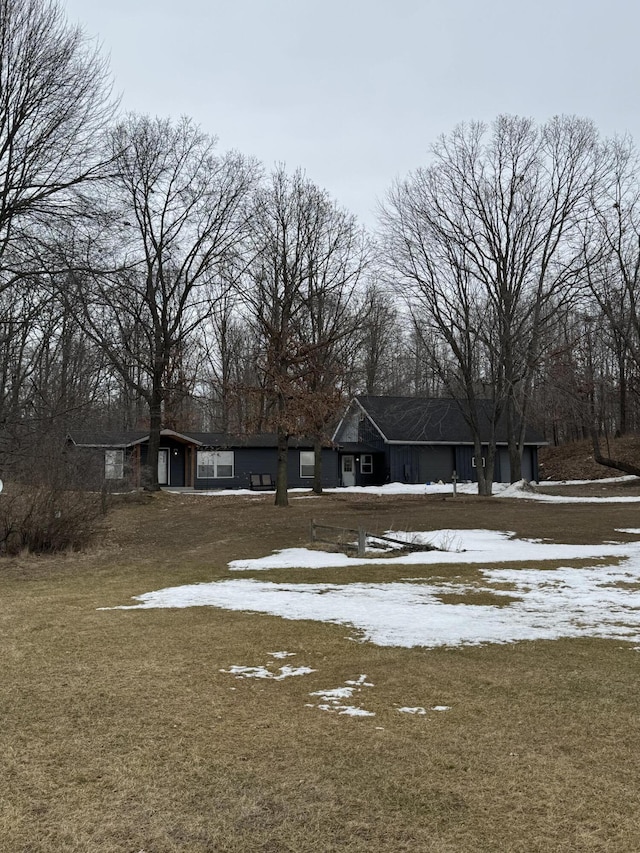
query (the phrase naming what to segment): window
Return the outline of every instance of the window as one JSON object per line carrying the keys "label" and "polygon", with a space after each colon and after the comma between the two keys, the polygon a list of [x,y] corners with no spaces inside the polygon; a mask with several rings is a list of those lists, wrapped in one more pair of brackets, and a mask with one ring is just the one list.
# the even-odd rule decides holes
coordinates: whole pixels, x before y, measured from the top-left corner
{"label": "window", "polygon": [[105,450],[105,468],[104,473],[105,479],[124,479],[124,450]]}
{"label": "window", "polygon": [[197,479],[211,479],[232,478],[234,475],[234,451],[197,451]]}
{"label": "window", "polygon": [[363,454],[360,458],[360,466],[362,474],[373,474],[373,459],[371,454]]}
{"label": "window", "polygon": [[315,456],[314,451],[300,451],[300,478],[310,478],[314,476],[315,468]]}
{"label": "window", "polygon": [[[471,459],[472,465],[473,468],[477,467],[476,463],[476,459],[475,456],[472,456],[472,461]],[[485,457],[482,457],[482,467],[485,467]]]}

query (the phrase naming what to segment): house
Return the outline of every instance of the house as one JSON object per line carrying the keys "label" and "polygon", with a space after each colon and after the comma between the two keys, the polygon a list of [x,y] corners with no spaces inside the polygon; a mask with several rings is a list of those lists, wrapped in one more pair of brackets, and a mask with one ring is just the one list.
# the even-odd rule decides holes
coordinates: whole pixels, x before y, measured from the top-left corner
{"label": "house", "polygon": [[[477,481],[472,434],[459,405],[454,399],[401,397],[359,396],[353,399],[334,433],[333,442],[339,457],[339,480],[341,485],[378,485],[388,482],[422,483],[452,480],[454,470],[459,481]],[[538,447],[547,443],[528,428],[525,435],[523,462],[523,477],[528,480],[538,480]],[[505,426],[499,422],[497,432],[497,449],[494,472],[495,482],[510,482],[510,468]],[[489,418],[485,416],[482,440],[489,441]]]}
{"label": "house", "polygon": [[[158,465],[158,478],[161,486],[203,489],[250,488],[252,475],[269,474],[275,483],[277,469],[277,437],[274,433],[249,436],[230,436],[222,433],[180,432],[168,429],[162,429]],[[75,432],[68,436],[68,445],[84,457],[84,471],[86,483],[97,488],[106,482],[115,488],[143,486],[142,474],[147,458],[149,431],[138,430],[115,433]],[[290,439],[288,454],[288,487],[312,487],[315,467],[313,441],[304,439]],[[332,448],[323,448],[322,453],[322,478],[324,486],[336,486],[338,479],[338,456]]]}
{"label": "house", "polygon": [[[333,437],[333,446],[322,449],[322,482],[324,487],[359,485],[380,485],[386,482],[424,483],[451,480],[455,470],[459,481],[475,481],[476,477],[472,435],[458,404],[454,399],[401,397],[359,396],[352,400]],[[162,429],[158,465],[158,478],[161,486],[201,489],[251,488],[252,475],[268,475],[275,482],[277,471],[277,436],[273,434],[234,436],[221,433],[183,432]],[[68,444],[83,456],[84,482],[91,487],[99,487],[106,483],[114,488],[141,487],[149,440],[149,431],[138,430],[117,433],[75,432],[68,437]],[[288,487],[312,488],[315,466],[313,441],[306,439],[290,439],[288,451]],[[538,447],[547,443],[529,428],[524,436],[523,477],[529,480],[538,480]],[[504,424],[498,424],[494,481],[510,482],[510,468]],[[486,417],[484,441],[489,439],[489,421]]]}

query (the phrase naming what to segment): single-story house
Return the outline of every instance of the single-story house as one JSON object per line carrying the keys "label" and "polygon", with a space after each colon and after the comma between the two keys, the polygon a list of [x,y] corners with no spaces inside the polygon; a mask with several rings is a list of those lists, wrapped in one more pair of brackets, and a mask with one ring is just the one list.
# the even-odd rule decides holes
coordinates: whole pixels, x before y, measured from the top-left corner
{"label": "single-story house", "polygon": [[[168,429],[162,429],[158,465],[158,478],[161,486],[201,489],[250,488],[253,475],[269,475],[274,484],[277,472],[277,437],[274,433],[249,436],[230,436],[222,433],[180,432]],[[148,429],[116,433],[74,432],[68,436],[68,444],[85,457],[84,473],[87,483],[96,486],[106,482],[116,488],[127,486],[138,487],[142,485],[142,472],[146,463],[149,437]],[[290,439],[288,454],[288,487],[312,487],[315,467],[313,441],[304,439]],[[322,453],[322,480],[324,486],[335,486],[338,480],[338,456],[332,448],[323,448]]]}
{"label": "single-story house", "polygon": [[[454,470],[459,481],[477,481],[472,433],[455,399],[375,396],[366,395],[353,398],[332,438],[339,457],[339,485],[379,485],[387,482],[424,483],[442,481],[451,482]],[[538,447],[546,444],[543,438],[530,429],[526,429],[522,467],[523,478],[538,481]],[[497,450],[494,469],[494,481],[510,482],[510,465],[504,423],[499,423],[497,431]],[[489,417],[481,427],[484,442],[489,440]]]}
{"label": "single-story house", "polygon": [[[442,481],[451,482],[454,472],[460,482],[477,480],[471,432],[456,401],[452,399],[403,397],[359,396],[353,399],[334,433],[332,446],[322,449],[322,482],[324,487],[359,485],[380,485],[386,482],[424,483]],[[158,465],[158,479],[161,486],[201,489],[250,488],[257,474],[275,483],[277,471],[277,436],[273,434],[234,436],[221,433],[181,432],[162,429]],[[95,487],[107,483],[115,488],[143,486],[142,473],[146,463],[149,437],[148,431],[139,430],[117,433],[75,432],[68,437],[69,445],[82,454],[85,483]],[[290,438],[288,453],[288,484],[290,488],[312,488],[315,464],[312,440]],[[529,480],[538,480],[538,447],[547,443],[530,428],[525,435],[522,476]],[[504,425],[498,426],[494,481],[510,482],[510,466]],[[486,441],[489,436],[489,421],[487,417],[485,427]]]}

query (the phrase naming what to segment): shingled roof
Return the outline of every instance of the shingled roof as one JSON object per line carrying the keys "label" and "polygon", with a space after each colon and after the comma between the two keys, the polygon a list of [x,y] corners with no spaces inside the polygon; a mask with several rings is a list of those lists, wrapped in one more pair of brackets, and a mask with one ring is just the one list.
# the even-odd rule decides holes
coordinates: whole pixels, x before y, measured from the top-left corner
{"label": "shingled roof", "polygon": [[[163,428],[161,432],[161,438],[172,438],[178,441],[203,447],[225,448],[260,447],[272,448],[277,447],[277,433],[266,433],[250,435],[236,436],[218,432],[193,432],[185,433]],[[147,442],[149,438],[149,430],[129,430],[125,431],[74,431],[67,436],[73,444],[79,447],[124,448],[130,447]],[[313,439],[289,438],[289,447],[313,447]]]}
{"label": "shingled roof", "polygon": [[[366,414],[388,444],[429,444],[434,443],[463,444],[472,443],[472,436],[459,404],[454,398],[431,398],[397,397],[363,395],[355,398],[356,402]],[[488,441],[490,433],[489,422],[490,401],[481,401],[481,418],[480,433],[483,441]],[[525,434],[525,444],[542,445],[547,442],[533,430],[528,427]],[[507,442],[507,435],[503,418],[497,428],[497,442],[503,444]]]}

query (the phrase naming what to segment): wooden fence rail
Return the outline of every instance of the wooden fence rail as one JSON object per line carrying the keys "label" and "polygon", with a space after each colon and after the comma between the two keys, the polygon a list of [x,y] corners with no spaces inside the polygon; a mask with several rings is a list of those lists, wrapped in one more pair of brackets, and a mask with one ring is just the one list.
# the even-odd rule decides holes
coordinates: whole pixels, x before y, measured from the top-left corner
{"label": "wooden fence rail", "polygon": [[[346,550],[351,549],[357,550],[358,556],[364,556],[366,551],[366,541],[370,539],[400,546],[405,550],[412,551],[426,551],[437,550],[433,545],[412,543],[384,535],[375,534],[368,531],[363,527],[355,528],[348,528],[325,525],[312,520],[311,525],[311,541],[337,545]],[[331,538],[327,538],[326,532],[333,534]],[[358,538],[356,542],[352,541],[354,536]]]}

